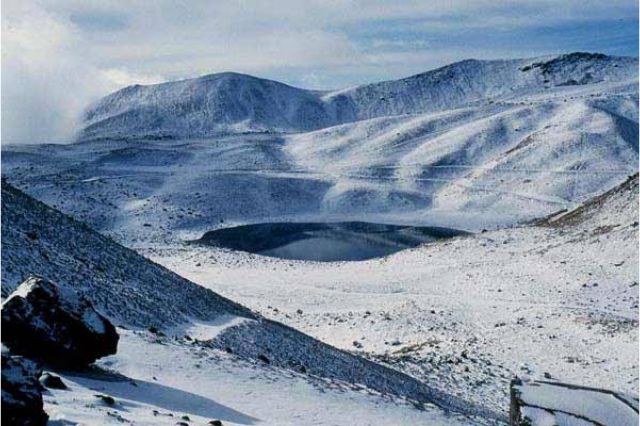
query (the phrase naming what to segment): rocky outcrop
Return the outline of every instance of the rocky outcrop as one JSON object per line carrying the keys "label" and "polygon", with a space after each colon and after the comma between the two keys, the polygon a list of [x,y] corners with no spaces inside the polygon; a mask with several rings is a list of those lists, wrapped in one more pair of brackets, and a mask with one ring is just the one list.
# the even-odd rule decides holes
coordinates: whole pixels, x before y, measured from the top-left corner
{"label": "rocky outcrop", "polygon": [[113,325],[95,310],[90,301],[71,290],[62,288],[40,277],[30,277],[19,286],[6,300],[2,306],[3,343],[15,353],[39,360],[46,364],[68,368],[81,368],[106,355],[115,354],[119,337]]}
{"label": "rocky outcrop", "polygon": [[42,370],[35,363],[21,356],[12,355],[7,349],[3,347],[1,358],[2,373],[1,374],[2,402],[1,419],[3,424],[12,425],[33,426],[46,425],[48,418],[43,409],[42,388],[38,380]]}

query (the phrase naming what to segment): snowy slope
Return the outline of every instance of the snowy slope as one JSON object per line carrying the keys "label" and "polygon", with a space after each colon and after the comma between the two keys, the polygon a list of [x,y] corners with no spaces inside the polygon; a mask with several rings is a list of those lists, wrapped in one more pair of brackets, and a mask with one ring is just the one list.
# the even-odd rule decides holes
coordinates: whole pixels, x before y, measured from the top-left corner
{"label": "snowy slope", "polygon": [[[118,354],[99,361],[100,370],[87,373],[62,372],[62,378],[70,390],[52,390],[44,395],[45,409],[54,424],[117,425],[125,423],[153,426],[173,426],[181,422],[194,425],[205,425],[214,420],[220,420],[225,425],[270,425],[279,426],[320,425],[343,425],[365,426],[377,424],[411,425],[418,424],[441,425],[469,425],[479,422],[453,413],[445,413],[432,405],[418,411],[409,401],[387,395],[383,395],[360,386],[329,380],[255,362],[243,360],[225,352],[210,349],[188,342],[178,342],[144,333],[120,330],[122,338]],[[114,397],[115,405],[109,406],[96,398],[96,393]]]}
{"label": "snowy slope", "polygon": [[127,87],[104,98],[87,111],[81,139],[113,137],[199,137],[227,132],[262,131],[299,132],[376,117],[439,111],[458,107],[485,99],[508,96],[559,86],[572,86],[608,82],[619,82],[636,78],[637,59],[582,53],[575,53],[562,56],[521,60],[491,61],[467,60],[401,80],[376,83],[345,90],[330,92],[311,91],[292,87],[277,82],[235,73],[215,74],[193,79],[147,86],[136,85]]}
{"label": "snowy slope", "polygon": [[435,389],[405,374],[331,347],[293,329],[265,318],[177,275],[100,235],[81,224],[42,204],[3,182],[2,191],[2,293],[6,296],[29,274],[44,276],[62,286],[70,286],[90,299],[100,311],[121,327],[141,329],[153,326],[188,346],[196,339],[202,351],[226,351],[246,360],[259,361],[274,367],[288,369],[335,381],[359,385],[377,392],[413,401],[419,406],[435,403],[447,410],[451,409],[464,414],[483,415],[489,418],[504,418],[489,410]]}
{"label": "snowy slope", "polygon": [[3,173],[24,190],[129,245],[196,238],[215,228],[237,224],[285,220],[309,221],[356,220],[456,227],[472,230],[502,226],[547,215],[573,206],[616,185],[637,170],[637,98],[635,94],[590,96],[588,91],[564,102],[551,100],[536,104],[471,108],[409,117],[373,119],[297,135],[241,135],[198,140],[156,141],[96,141],[64,146],[3,147]]}
{"label": "snowy slope", "polygon": [[82,133],[82,138],[153,136],[157,137],[198,136],[227,132],[258,131],[270,129],[282,131],[305,130],[323,127],[329,123],[321,101],[316,93],[296,88],[277,82],[235,73],[221,73],[193,79],[147,86],[136,85],[127,87],[104,98],[87,112],[85,118],[87,126]]}
{"label": "snowy slope", "polygon": [[383,116],[420,113],[452,109],[478,101],[513,96],[560,86],[572,86],[605,82],[632,80],[637,77],[637,60],[633,58],[617,57],[577,52],[560,56],[511,60],[500,60],[486,61],[469,59],[428,72],[399,80],[377,83],[331,93],[325,97],[338,112],[338,118],[346,114],[342,110],[347,109],[355,119],[365,119]]}

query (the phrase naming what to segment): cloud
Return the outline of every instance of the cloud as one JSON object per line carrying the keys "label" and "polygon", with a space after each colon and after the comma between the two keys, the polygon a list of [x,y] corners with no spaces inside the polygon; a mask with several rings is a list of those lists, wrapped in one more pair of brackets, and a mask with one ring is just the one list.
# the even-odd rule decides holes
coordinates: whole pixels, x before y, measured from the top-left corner
{"label": "cloud", "polygon": [[88,51],[89,47],[82,42],[82,38],[72,23],[49,13],[34,3],[24,2],[8,2],[3,4],[2,39],[2,143],[54,143],[67,142],[73,138],[82,110],[91,102],[111,91],[136,81],[153,82],[151,78],[132,75],[122,68],[99,68],[86,59],[91,57]]}
{"label": "cloud", "polygon": [[224,71],[244,72],[311,88],[335,88],[371,81],[405,76],[468,57],[485,58],[525,56],[579,49],[625,54],[637,52],[637,2],[633,0],[590,1],[582,0],[474,0],[408,0],[399,2],[388,0],[275,0],[267,1],[153,0],[4,0],[2,11],[2,136],[3,142],[40,142],[69,140],[73,135],[78,116],[85,106],[100,96],[128,84],[156,82]]}

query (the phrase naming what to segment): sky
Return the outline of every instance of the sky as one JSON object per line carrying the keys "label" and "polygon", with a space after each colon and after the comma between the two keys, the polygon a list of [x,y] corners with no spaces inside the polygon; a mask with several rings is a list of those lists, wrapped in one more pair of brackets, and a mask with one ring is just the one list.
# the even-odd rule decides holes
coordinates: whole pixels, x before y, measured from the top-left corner
{"label": "sky", "polygon": [[486,59],[524,57],[576,51],[595,51],[615,55],[638,56],[638,0],[525,0],[515,1],[493,0],[387,0],[274,0],[258,1],[236,0],[152,0],[2,0],[2,143],[54,143],[69,141],[77,129],[82,111],[92,102],[113,91],[130,84],[147,84],[226,71],[235,71],[273,79],[304,88],[331,89],[408,76],[467,58]]}

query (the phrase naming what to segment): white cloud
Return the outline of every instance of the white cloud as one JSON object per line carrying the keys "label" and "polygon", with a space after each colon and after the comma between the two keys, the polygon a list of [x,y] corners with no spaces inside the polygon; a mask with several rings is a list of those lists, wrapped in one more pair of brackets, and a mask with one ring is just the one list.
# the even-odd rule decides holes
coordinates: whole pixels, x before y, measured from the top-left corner
{"label": "white cloud", "polygon": [[3,6],[2,37],[2,143],[52,143],[67,142],[72,138],[82,111],[90,102],[111,91],[135,81],[150,79],[128,74],[124,69],[99,68],[87,60],[91,56],[78,31],[69,22],[49,13],[34,3],[24,2],[5,2]]}

